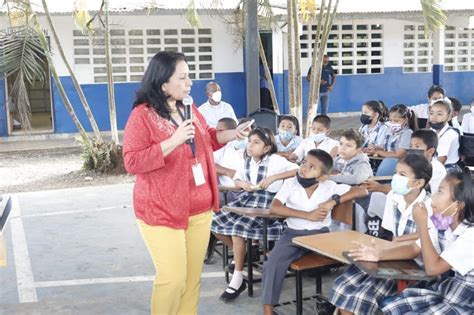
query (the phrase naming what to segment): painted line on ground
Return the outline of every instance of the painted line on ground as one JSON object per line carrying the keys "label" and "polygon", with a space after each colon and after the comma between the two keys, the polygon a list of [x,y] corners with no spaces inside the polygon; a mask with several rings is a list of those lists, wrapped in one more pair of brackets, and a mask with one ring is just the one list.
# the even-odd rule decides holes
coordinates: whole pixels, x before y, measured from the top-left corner
{"label": "painted line on ground", "polygon": [[[136,282],[151,282],[155,280],[155,276],[135,276],[131,277],[122,277],[100,278],[78,279],[65,280],[53,281],[39,281],[34,283],[36,288],[58,287],[73,286],[83,285],[100,284],[127,283]],[[224,276],[223,272],[205,272],[201,274],[201,279],[222,277]]]}
{"label": "painted line on ground", "polygon": [[88,209],[73,210],[69,211],[64,211],[45,213],[31,214],[27,215],[23,215],[22,218],[27,218],[36,217],[49,216],[60,215],[69,214],[86,213],[91,212],[104,211],[116,209],[133,209],[133,205],[121,205],[119,206],[113,206],[100,208]]}
{"label": "painted line on ground", "polygon": [[11,237],[17,281],[17,285],[19,300],[20,303],[38,302],[34,280],[30,257],[28,250],[25,233],[21,217],[21,213],[18,196],[14,195],[12,197],[12,217],[10,221]]}

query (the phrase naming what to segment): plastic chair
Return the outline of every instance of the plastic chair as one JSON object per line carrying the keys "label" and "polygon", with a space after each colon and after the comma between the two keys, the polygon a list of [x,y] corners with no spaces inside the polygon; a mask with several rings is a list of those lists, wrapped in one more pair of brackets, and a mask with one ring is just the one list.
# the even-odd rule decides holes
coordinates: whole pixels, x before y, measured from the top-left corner
{"label": "plastic chair", "polygon": [[249,114],[248,117],[254,119],[257,126],[260,127],[264,127],[268,128],[273,131],[275,135],[278,127],[277,123],[277,119],[278,115],[275,111],[264,108],[261,108]]}

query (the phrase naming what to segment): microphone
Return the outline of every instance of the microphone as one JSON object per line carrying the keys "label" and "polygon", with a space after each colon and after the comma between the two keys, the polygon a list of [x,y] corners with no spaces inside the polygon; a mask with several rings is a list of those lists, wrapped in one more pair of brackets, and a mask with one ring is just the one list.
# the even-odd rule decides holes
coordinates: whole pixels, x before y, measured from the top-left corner
{"label": "microphone", "polygon": [[[189,95],[188,95],[183,98],[182,102],[184,106],[184,119],[187,120],[192,120],[192,110],[193,98]],[[193,141],[193,139],[189,139],[185,142],[190,145]]]}

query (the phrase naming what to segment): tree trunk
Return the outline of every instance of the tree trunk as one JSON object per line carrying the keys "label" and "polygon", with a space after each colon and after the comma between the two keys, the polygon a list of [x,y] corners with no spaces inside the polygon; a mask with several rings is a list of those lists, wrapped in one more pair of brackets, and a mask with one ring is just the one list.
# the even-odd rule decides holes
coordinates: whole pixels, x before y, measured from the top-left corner
{"label": "tree trunk", "polygon": [[294,73],[295,96],[296,108],[296,116],[299,122],[303,121],[302,87],[301,66],[301,54],[300,43],[299,28],[298,7],[297,0],[292,0],[292,14],[293,38],[295,50],[294,51],[294,64],[295,68]]}
{"label": "tree trunk", "polygon": [[109,0],[104,0],[105,20],[105,41],[106,63],[108,83],[108,92],[109,112],[112,141],[115,143],[116,147],[119,143],[117,124],[116,111],[114,89],[113,70],[111,60],[110,36],[109,25]]}
{"label": "tree trunk", "polygon": [[264,51],[263,45],[260,36],[258,36],[258,41],[260,58],[261,58],[265,73],[265,77],[268,81],[269,89],[272,101],[272,105],[274,110],[277,114],[280,114],[279,108],[277,100],[273,82],[266,57]]}
{"label": "tree trunk", "polygon": [[49,9],[47,5],[46,0],[42,0],[43,7],[45,11],[45,15],[47,20],[60,55],[70,75],[81,102],[86,112],[88,118],[91,124],[95,137],[99,142],[103,142],[102,136],[100,132],[99,128],[91,111],[90,107],[81,87],[67,59],[65,55],[59,38],[57,34],[50,15]]}
{"label": "tree trunk", "polygon": [[288,93],[289,111],[290,115],[297,117],[297,111],[295,95],[295,86],[294,82],[295,78],[294,69],[294,50],[293,43],[294,45],[293,35],[294,37],[292,18],[292,0],[287,0],[287,26],[288,30],[287,34],[288,38]]}

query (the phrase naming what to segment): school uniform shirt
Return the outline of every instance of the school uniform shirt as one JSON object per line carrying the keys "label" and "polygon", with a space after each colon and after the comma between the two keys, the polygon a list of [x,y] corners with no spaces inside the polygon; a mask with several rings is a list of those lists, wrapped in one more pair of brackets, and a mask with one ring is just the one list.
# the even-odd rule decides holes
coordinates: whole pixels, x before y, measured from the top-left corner
{"label": "school uniform shirt", "polygon": [[378,122],[374,127],[370,129],[368,125],[363,125],[359,128],[359,132],[363,135],[365,140],[363,146],[361,147],[365,148],[369,146],[370,145],[379,146],[383,146],[385,141],[385,137],[388,130],[388,129],[387,125],[381,122]]}
{"label": "school uniform shirt", "polygon": [[445,165],[450,164],[456,164],[459,160],[459,149],[460,145],[459,136],[458,132],[451,127],[447,124],[439,131],[438,135],[439,143],[438,141],[437,153],[439,157],[446,156],[447,158]]}
{"label": "school uniform shirt", "polygon": [[330,154],[333,149],[339,145],[339,142],[331,138],[327,137],[317,146],[316,147],[316,143],[310,138],[308,138],[304,139],[302,143],[297,147],[293,153],[297,155],[298,157],[298,161],[301,161],[307,154],[310,150],[315,149],[320,149],[325,151]]}
{"label": "school uniform shirt", "polygon": [[[238,150],[234,148],[234,141],[231,141],[222,148],[214,152],[214,163],[226,168],[232,169],[236,171],[236,173],[240,171],[244,168],[244,150]],[[235,186],[233,179],[227,176],[222,175],[218,177],[218,181],[219,185],[228,186]]]}
{"label": "school uniform shirt", "polygon": [[382,309],[384,314],[474,314],[474,252],[471,247],[474,242],[474,228],[461,223],[453,232],[449,227],[446,231],[438,231],[440,244],[442,249],[441,258],[449,264],[454,272],[454,276],[444,277],[439,277],[438,279],[427,284],[421,283],[415,285],[404,290]]}
{"label": "school uniform shirt", "polygon": [[420,104],[412,106],[409,106],[408,108],[415,112],[417,116],[417,118],[428,119],[429,117],[429,104],[427,103],[423,103],[425,104]]}
{"label": "school uniform shirt", "polygon": [[451,124],[452,127],[458,131],[460,135],[463,135],[463,131],[460,123],[459,122],[458,117],[453,117],[450,124]]}
{"label": "school uniform shirt", "polygon": [[223,101],[216,105],[211,105],[208,100],[198,108],[199,112],[203,115],[206,120],[207,124],[212,127],[216,127],[218,121],[222,118],[228,117],[233,119],[237,122],[236,116],[232,106],[230,104]]}
{"label": "school uniform shirt", "polygon": [[281,139],[279,134],[278,133],[275,137],[278,152],[289,152],[293,151],[303,142],[303,138],[295,135],[285,147],[281,141]]}
{"label": "school uniform shirt", "polygon": [[411,136],[413,132],[408,126],[406,126],[397,132],[392,132],[389,127],[385,136],[384,149],[387,151],[395,151],[398,149],[403,149],[407,150],[410,148]]}
{"label": "school uniform shirt", "polygon": [[[308,199],[308,197],[304,188],[300,185],[295,177],[286,180],[281,188],[275,196],[280,202],[290,208],[306,212],[310,212],[316,209],[320,203],[327,201],[332,195],[336,194],[341,195],[349,191],[350,186],[342,184],[338,184],[331,180],[327,180],[318,184],[316,189]],[[299,230],[315,230],[330,226],[331,222],[331,213],[329,212],[326,218],[322,221],[312,221],[304,219],[291,217],[286,219],[287,226],[292,229]]]}
{"label": "school uniform shirt", "polygon": [[[385,205],[383,217],[382,222],[382,227],[387,230],[393,233],[394,237],[397,236],[401,236],[410,233],[403,233],[407,228],[407,223],[410,221],[414,223],[412,215],[413,206],[419,202],[424,202],[428,211],[428,217],[432,216],[431,199],[427,194],[425,190],[423,189],[414,201],[409,205],[407,205],[402,195],[396,194],[391,191],[387,194],[387,199]],[[400,218],[398,224],[396,219],[398,215]],[[398,214],[395,212],[398,211]]]}
{"label": "school uniform shirt", "polygon": [[447,173],[446,169],[444,166],[437,158],[433,157],[431,161],[432,169],[432,176],[430,181],[429,182],[430,189],[432,194],[434,194],[438,189],[441,181],[443,180]]}
{"label": "school uniform shirt", "polygon": [[369,178],[373,173],[368,156],[364,153],[360,153],[353,157],[348,161],[344,160],[339,156],[335,157],[333,171],[340,173],[336,175],[330,175],[330,179],[338,183],[346,184],[351,185],[356,185],[361,183]]}
{"label": "school uniform shirt", "polygon": [[463,117],[462,124],[461,124],[463,132],[466,133],[474,134],[474,113],[470,112],[472,113],[466,113]]}
{"label": "school uniform shirt", "polygon": [[[265,177],[269,177],[286,171],[295,170],[299,168],[297,164],[288,161],[287,159],[276,154],[272,154],[257,162],[252,158],[250,160],[249,170],[250,176],[250,182],[254,185],[258,185],[257,179],[259,172],[259,168],[262,163],[267,163],[267,171]],[[266,191],[271,193],[275,193],[279,191],[283,183],[283,180],[278,180],[273,182],[267,187]],[[233,179],[238,180],[246,181],[246,173],[245,169],[241,169],[235,175]]]}

